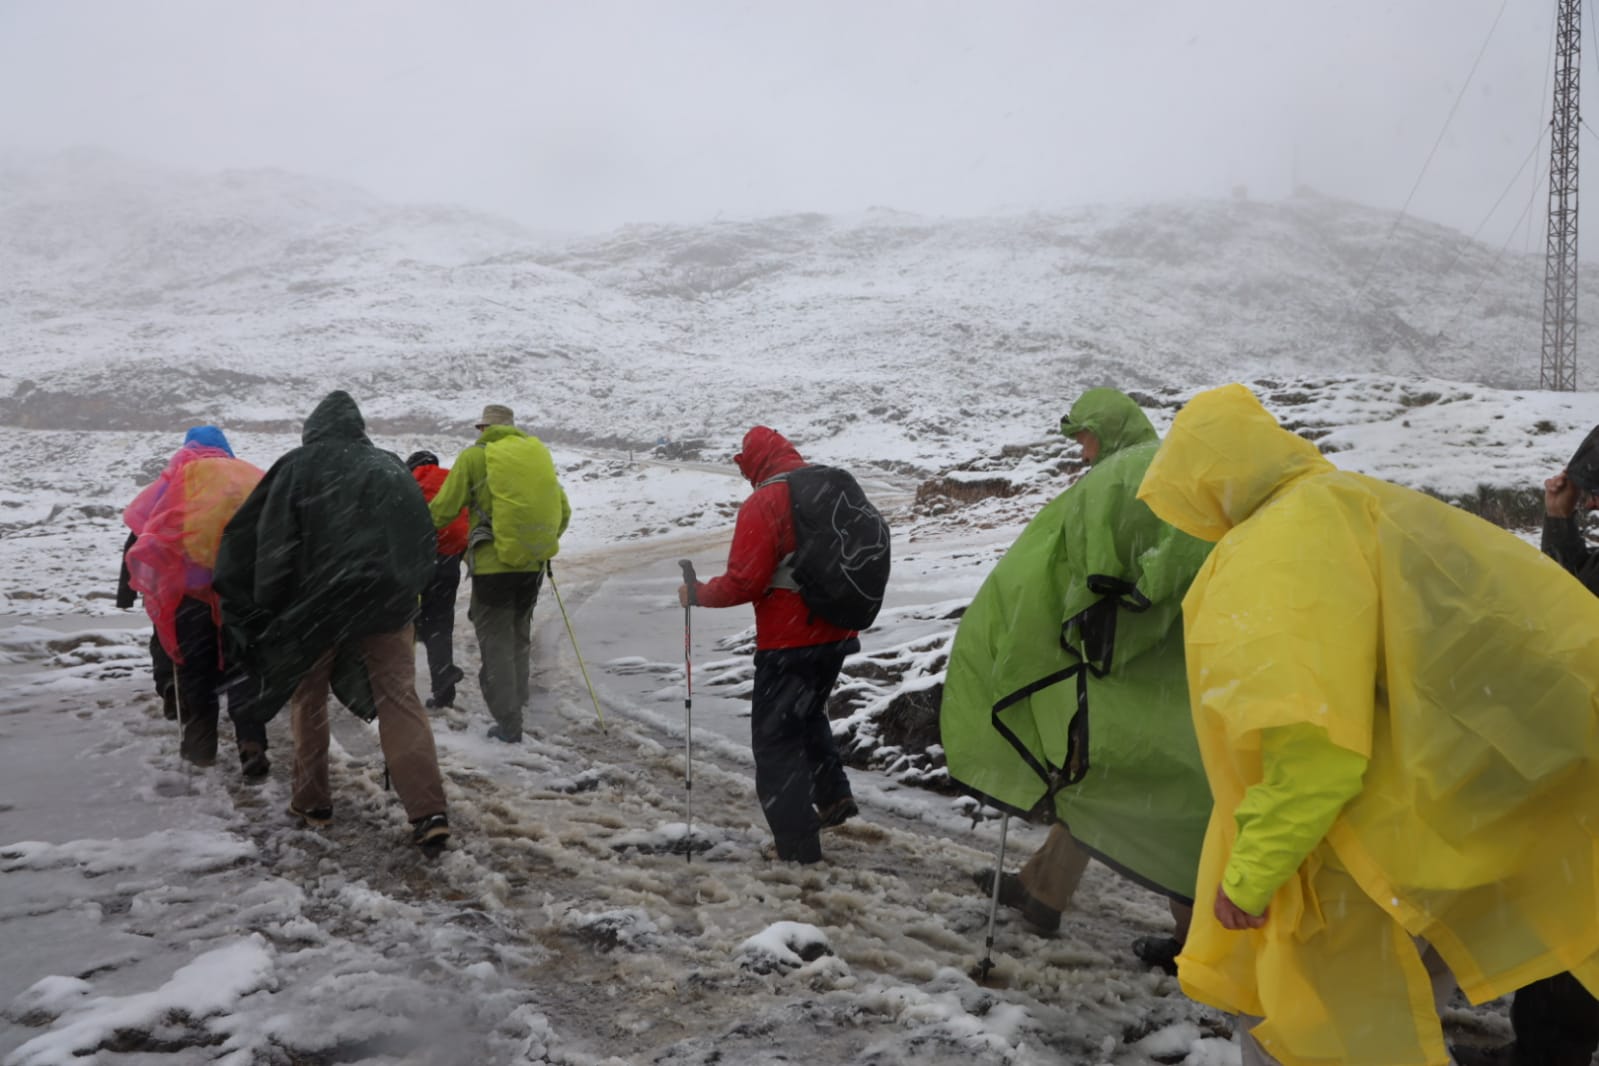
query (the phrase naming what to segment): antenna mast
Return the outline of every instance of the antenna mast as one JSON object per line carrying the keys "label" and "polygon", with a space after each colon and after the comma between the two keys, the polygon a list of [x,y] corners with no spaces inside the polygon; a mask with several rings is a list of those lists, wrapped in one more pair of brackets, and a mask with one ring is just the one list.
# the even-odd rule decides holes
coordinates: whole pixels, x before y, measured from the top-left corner
{"label": "antenna mast", "polygon": [[1551,120],[1551,143],[1546,268],[1543,317],[1540,387],[1557,391],[1576,391],[1577,282],[1578,278],[1578,161],[1581,0],[1558,0],[1558,25],[1554,63],[1554,93]]}

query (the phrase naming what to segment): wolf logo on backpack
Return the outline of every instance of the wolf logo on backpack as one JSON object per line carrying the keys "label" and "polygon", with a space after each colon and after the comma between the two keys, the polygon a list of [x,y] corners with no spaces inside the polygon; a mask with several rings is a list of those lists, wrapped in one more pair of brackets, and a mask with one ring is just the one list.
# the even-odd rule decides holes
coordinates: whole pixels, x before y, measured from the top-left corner
{"label": "wolf logo on backpack", "polygon": [[850,472],[835,467],[811,465],[769,478],[757,488],[779,481],[788,482],[797,549],[781,563],[772,587],[794,587],[813,615],[842,628],[858,630],[870,627],[880,610],[891,567],[890,529]]}

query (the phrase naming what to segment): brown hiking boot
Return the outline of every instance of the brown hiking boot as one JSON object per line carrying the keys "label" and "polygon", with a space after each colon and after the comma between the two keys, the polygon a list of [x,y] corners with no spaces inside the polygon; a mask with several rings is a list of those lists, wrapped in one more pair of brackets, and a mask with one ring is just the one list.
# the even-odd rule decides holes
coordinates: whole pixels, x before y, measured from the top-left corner
{"label": "brown hiking boot", "polygon": [[291,802],[287,810],[290,815],[299,819],[309,828],[324,828],[332,824],[333,814],[331,807],[324,807],[304,809],[298,808]]}
{"label": "brown hiking boot", "polygon": [[847,795],[818,808],[818,816],[821,828],[834,828],[859,815],[859,808],[852,796]]}
{"label": "brown hiking boot", "polygon": [[[1000,903],[1020,911],[1025,922],[1036,932],[1047,934],[1058,931],[1062,913],[1029,894],[1017,873],[1007,872],[1001,875],[998,898]],[[973,879],[986,895],[992,897],[994,870],[984,869],[973,874]]]}
{"label": "brown hiking boot", "polygon": [[412,824],[412,842],[425,850],[443,848],[452,834],[445,813],[438,813],[415,820]]}

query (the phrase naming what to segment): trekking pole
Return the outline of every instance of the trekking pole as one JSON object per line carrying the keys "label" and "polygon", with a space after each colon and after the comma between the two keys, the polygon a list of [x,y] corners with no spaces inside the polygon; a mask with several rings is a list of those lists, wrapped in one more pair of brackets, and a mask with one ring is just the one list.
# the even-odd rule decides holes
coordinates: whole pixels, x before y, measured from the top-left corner
{"label": "trekking pole", "polygon": [[553,569],[547,560],[545,566],[545,573],[555,594],[565,625],[590,696],[602,731],[608,734],[608,730],[576,639],[574,630],[566,610],[553,575]]}
{"label": "trekking pole", "polygon": [[1004,860],[1007,840],[1009,813],[1005,813],[1002,817],[998,850],[991,892],[990,908],[985,943],[985,955],[978,966],[978,981],[983,984],[994,967],[992,958],[995,928],[1001,883],[1004,871]]}
{"label": "trekking pole", "polygon": [[691,863],[693,850],[692,837],[693,816],[692,797],[692,678],[691,651],[691,610],[696,601],[695,593],[697,582],[691,560],[679,560],[687,593],[684,609],[685,629],[684,646],[685,670],[685,791],[687,812],[686,859]]}

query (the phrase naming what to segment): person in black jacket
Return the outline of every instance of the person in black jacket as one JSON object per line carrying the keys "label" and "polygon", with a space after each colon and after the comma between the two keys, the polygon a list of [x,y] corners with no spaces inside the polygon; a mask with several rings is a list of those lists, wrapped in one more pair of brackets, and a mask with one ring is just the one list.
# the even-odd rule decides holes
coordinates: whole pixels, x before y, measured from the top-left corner
{"label": "person in black jacket", "polygon": [[1599,508],[1599,425],[1581,443],[1564,470],[1544,483],[1546,512],[1541,541],[1542,550],[1580,580],[1594,594],[1599,595],[1599,553],[1588,548],[1579,523],[1579,514]]}
{"label": "person in black jacket", "polygon": [[[1538,981],[1516,992],[1510,1012],[1515,1038],[1512,1044],[1482,1052],[1460,1049],[1456,1057],[1463,1066],[1588,1066],[1599,1047],[1599,1003],[1573,975],[1565,973]],[[1599,596],[1599,552],[1588,547],[1580,525],[1582,514],[1599,509],[1599,427],[1595,427],[1579,446],[1564,470],[1544,483],[1545,513],[1540,548],[1595,594]]]}

